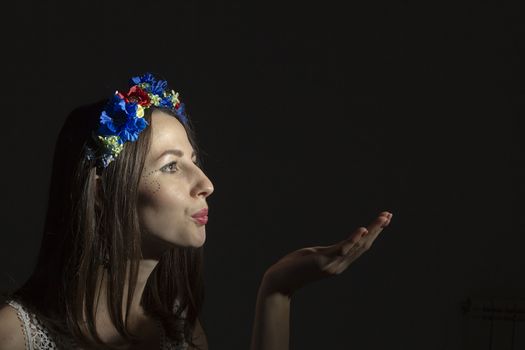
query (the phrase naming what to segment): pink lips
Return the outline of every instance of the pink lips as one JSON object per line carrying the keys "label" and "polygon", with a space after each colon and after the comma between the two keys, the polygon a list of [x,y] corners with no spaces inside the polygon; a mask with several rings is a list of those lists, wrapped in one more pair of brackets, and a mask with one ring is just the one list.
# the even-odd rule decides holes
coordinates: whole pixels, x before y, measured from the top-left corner
{"label": "pink lips", "polygon": [[206,224],[208,220],[208,209],[206,208],[204,208],[192,215],[192,216],[198,223],[202,224]]}

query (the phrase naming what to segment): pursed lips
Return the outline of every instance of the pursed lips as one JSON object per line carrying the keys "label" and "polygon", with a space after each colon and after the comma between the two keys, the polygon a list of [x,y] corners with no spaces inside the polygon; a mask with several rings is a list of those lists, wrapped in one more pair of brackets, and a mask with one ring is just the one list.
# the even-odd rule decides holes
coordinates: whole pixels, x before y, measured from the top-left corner
{"label": "pursed lips", "polygon": [[208,220],[208,209],[206,208],[204,208],[192,215],[192,217],[200,224],[206,224]]}

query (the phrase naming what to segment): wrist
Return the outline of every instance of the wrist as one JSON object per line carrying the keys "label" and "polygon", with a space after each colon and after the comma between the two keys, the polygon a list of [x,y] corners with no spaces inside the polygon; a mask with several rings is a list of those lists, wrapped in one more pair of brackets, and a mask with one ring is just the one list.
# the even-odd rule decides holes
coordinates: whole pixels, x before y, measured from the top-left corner
{"label": "wrist", "polygon": [[281,290],[278,289],[272,279],[271,276],[265,273],[260,284],[258,296],[263,298],[271,300],[276,303],[290,303],[292,295],[292,293],[287,291]]}

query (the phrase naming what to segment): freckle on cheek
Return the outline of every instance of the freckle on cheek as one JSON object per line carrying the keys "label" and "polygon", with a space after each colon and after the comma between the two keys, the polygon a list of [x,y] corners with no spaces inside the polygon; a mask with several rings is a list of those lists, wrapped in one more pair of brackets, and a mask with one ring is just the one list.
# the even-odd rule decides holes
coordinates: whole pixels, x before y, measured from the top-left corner
{"label": "freckle on cheek", "polygon": [[147,179],[157,171],[155,170],[152,171],[142,176],[145,180],[145,184],[150,188],[152,193],[154,194],[160,191],[160,184],[157,180],[153,179],[151,179],[153,180]]}

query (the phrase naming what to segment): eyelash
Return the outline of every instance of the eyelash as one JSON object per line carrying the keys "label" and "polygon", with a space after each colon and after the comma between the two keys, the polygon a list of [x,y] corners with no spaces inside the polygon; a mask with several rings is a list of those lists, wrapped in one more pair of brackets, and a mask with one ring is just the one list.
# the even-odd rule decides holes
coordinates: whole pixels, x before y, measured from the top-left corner
{"label": "eyelash", "polygon": [[[163,170],[168,168],[169,166],[174,165],[175,165],[176,167],[177,163],[176,161],[172,161],[161,168]],[[169,173],[173,173],[177,171],[168,171]],[[198,166],[198,165],[195,161],[194,164]],[[178,170],[178,168],[175,169]]]}

